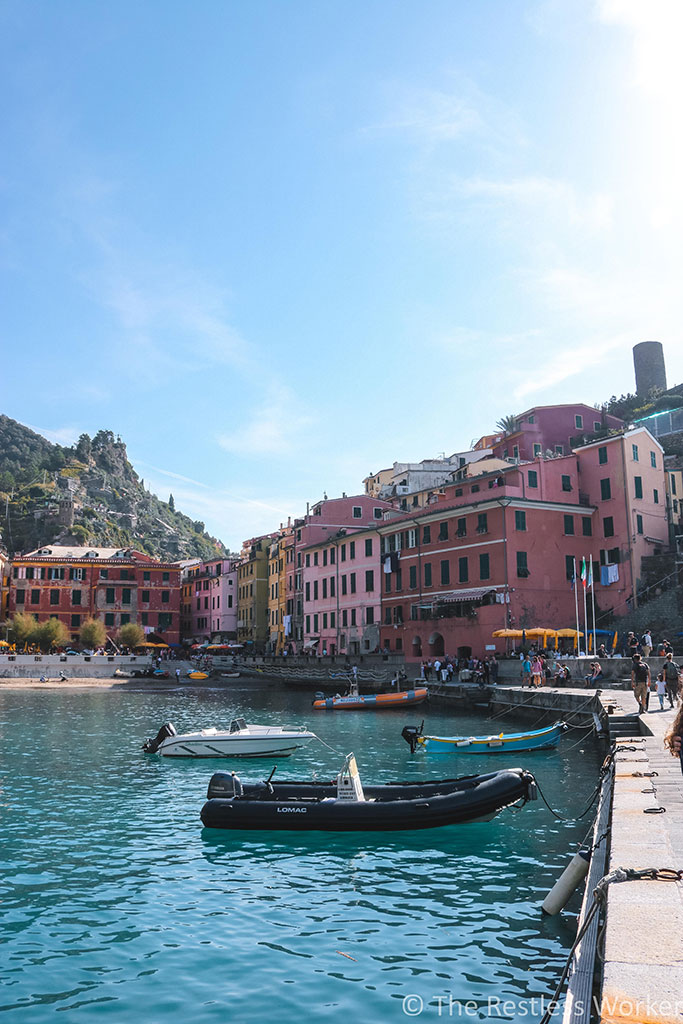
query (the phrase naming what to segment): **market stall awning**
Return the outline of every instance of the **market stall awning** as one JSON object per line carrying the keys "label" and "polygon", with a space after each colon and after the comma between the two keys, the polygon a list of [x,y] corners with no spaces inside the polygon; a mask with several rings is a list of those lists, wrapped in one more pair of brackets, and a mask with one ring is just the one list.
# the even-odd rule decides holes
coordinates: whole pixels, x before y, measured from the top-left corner
{"label": "market stall awning", "polygon": [[320,638],[313,638],[306,642],[303,646],[304,649],[310,649],[316,646],[319,642]]}

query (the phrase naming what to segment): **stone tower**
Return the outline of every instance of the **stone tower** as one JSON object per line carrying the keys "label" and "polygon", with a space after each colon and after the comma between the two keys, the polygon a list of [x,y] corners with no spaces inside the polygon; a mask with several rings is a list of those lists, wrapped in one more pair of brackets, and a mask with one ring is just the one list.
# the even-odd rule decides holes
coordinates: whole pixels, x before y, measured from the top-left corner
{"label": "stone tower", "polygon": [[656,341],[645,341],[633,346],[633,354],[636,384],[636,394],[645,398],[654,387],[664,390],[667,389],[665,365],[662,344]]}

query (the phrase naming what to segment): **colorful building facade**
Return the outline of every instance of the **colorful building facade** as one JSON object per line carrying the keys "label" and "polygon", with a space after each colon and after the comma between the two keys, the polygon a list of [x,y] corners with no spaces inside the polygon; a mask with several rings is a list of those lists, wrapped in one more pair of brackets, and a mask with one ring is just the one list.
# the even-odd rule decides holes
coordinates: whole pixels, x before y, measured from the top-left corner
{"label": "colorful building facade", "polygon": [[568,455],[579,439],[608,431],[624,428],[623,420],[582,403],[558,405],[533,407],[515,417],[516,422],[515,429],[485,440],[490,444],[493,455],[497,458],[528,461],[551,453],[555,455]]}
{"label": "colorful building facade", "polygon": [[148,633],[155,632],[171,646],[180,642],[180,568],[174,563],[163,563],[133,549],[99,548],[80,548],[50,545],[12,559],[9,592],[9,615],[26,611],[41,621],[54,617],[64,622],[74,642],[78,639],[80,627],[87,618],[99,618],[104,624],[109,636],[115,637],[120,627],[129,622],[137,623]]}
{"label": "colorful building facade", "polygon": [[204,640],[235,641],[237,637],[237,559],[217,558],[191,565],[185,570],[182,587],[182,627],[183,639],[200,641]]}

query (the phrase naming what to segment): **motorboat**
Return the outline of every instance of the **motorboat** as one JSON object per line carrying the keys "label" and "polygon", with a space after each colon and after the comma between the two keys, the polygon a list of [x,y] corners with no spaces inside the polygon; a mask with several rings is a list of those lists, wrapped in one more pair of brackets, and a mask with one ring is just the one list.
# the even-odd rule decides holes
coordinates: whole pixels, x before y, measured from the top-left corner
{"label": "motorboat", "polygon": [[338,777],[331,782],[272,781],[272,771],[268,780],[255,783],[243,783],[234,773],[220,772],[214,774],[209,783],[206,801],[201,811],[201,820],[205,827],[215,829],[352,831],[406,831],[492,820],[503,808],[514,804],[520,806],[537,796],[534,776],[520,768],[439,781],[397,782],[373,786],[362,786],[354,756],[349,754]]}
{"label": "motorboat", "polygon": [[154,739],[148,739],[142,747],[146,753],[157,753],[163,756],[208,758],[221,757],[280,757],[289,756],[317,737],[304,727],[287,728],[249,724],[241,717],[232,721],[229,730],[210,728],[190,733],[178,734],[172,723],[168,722],[163,725]]}
{"label": "motorboat", "polygon": [[337,694],[328,698],[322,693],[316,694],[316,698],[313,702],[313,709],[318,710],[380,710],[389,708],[410,706],[420,704],[428,698],[429,692],[426,687],[415,687],[411,689],[363,695],[359,693],[357,684],[352,682],[346,695]]}
{"label": "motorboat", "polygon": [[541,729],[517,733],[502,733],[485,736],[435,736],[424,733],[424,721],[420,727],[405,726],[401,735],[411,747],[412,753],[417,749],[424,749],[449,753],[503,753],[549,749],[557,746],[562,735],[568,728],[566,723],[559,721],[551,726]]}

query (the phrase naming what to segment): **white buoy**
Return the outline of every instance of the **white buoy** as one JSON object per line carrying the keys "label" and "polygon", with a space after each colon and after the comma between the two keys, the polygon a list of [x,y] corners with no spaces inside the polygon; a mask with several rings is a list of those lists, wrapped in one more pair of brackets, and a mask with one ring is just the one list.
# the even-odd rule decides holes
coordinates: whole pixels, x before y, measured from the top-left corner
{"label": "white buoy", "polygon": [[587,875],[590,861],[590,852],[582,849],[572,859],[567,867],[543,902],[542,909],[544,914],[552,916],[560,912],[567,904],[571,896]]}

